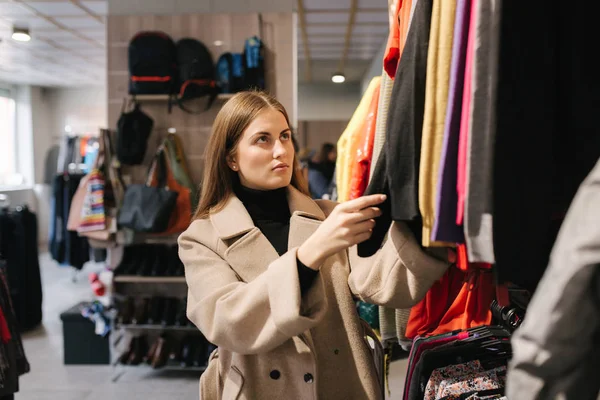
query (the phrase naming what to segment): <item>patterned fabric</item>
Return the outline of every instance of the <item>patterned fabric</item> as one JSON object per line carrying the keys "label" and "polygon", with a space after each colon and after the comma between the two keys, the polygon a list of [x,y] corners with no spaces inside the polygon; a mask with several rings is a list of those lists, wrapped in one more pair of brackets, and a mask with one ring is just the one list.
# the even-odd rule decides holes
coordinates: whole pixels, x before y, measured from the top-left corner
{"label": "patterned fabric", "polygon": [[434,400],[437,398],[437,394],[441,384],[443,382],[450,378],[458,378],[469,375],[485,371],[484,370],[479,361],[475,360],[467,363],[452,365],[434,370],[431,375],[426,387],[424,396],[424,400]]}
{"label": "patterned fabric", "polygon": [[440,399],[448,395],[468,393],[475,391],[480,391],[494,389],[499,389],[504,387],[504,380],[499,375],[500,372],[506,372],[506,367],[502,366],[488,371],[479,372],[452,378],[447,378],[440,383],[435,399]]}
{"label": "patterned fabric", "polygon": [[106,217],[104,203],[104,194],[105,182],[103,173],[98,169],[93,169],[90,174],[90,177],[87,184],[87,192],[83,204],[81,212],[81,222],[78,228],[78,232],[85,232],[102,230],[106,228]]}

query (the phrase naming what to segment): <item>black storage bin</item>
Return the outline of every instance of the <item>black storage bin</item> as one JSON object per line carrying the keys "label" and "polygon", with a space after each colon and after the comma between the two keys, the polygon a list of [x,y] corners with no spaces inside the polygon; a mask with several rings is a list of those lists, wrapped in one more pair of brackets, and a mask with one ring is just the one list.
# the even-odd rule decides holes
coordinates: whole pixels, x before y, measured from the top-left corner
{"label": "black storage bin", "polygon": [[81,315],[81,310],[90,303],[83,302],[61,313],[60,317],[63,323],[64,365],[81,364],[110,364],[110,357],[109,334],[104,337],[100,336],[95,333],[95,324],[91,321]]}

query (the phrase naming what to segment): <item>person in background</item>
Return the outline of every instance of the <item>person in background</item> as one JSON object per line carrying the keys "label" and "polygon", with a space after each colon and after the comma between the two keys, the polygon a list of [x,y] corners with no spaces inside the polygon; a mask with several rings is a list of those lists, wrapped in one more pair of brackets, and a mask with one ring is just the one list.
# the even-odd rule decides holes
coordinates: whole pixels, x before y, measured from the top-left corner
{"label": "person in background", "polygon": [[308,179],[310,192],[313,199],[322,199],[330,194],[331,183],[334,175],[337,155],[336,149],[334,145],[330,143],[324,143],[321,148],[320,152],[313,157],[308,163]]}
{"label": "person in background", "polygon": [[200,382],[200,398],[204,400],[228,399],[307,399],[384,400],[383,350],[376,336],[357,314],[354,295],[364,301],[396,308],[406,308],[418,303],[452,263],[452,253],[444,249],[435,257],[424,251],[404,223],[392,222],[387,242],[372,258],[359,258],[355,246],[370,237],[385,196],[378,194],[363,197],[340,204],[310,198],[297,165],[287,113],[277,100],[263,92],[241,92],[232,97],[217,114],[206,149],[204,176],[200,203],[190,226],[178,239],[179,255],[184,265],[188,292],[187,316],[217,348],[211,355]]}

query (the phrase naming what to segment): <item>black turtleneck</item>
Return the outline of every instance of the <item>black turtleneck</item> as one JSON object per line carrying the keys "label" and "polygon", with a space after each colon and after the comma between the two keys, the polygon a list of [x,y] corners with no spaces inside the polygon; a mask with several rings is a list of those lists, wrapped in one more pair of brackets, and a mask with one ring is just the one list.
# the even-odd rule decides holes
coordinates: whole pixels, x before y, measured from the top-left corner
{"label": "black turtleneck", "polygon": [[[288,240],[291,214],[288,205],[286,188],[282,188],[274,190],[266,191],[251,189],[238,184],[235,187],[235,193],[242,202],[250,215],[254,223],[265,236],[276,250],[280,256],[287,252],[288,248]],[[304,294],[311,286],[318,272],[308,267],[298,260],[297,261],[301,293]]]}

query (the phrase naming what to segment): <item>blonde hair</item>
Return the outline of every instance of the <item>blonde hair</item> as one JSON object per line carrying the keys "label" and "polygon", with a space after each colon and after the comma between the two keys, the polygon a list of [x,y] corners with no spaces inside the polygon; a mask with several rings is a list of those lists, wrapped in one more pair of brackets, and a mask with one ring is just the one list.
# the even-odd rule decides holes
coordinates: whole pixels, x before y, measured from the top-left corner
{"label": "blonde hair", "polygon": [[[222,108],[217,115],[213,125],[212,132],[205,150],[205,166],[200,199],[198,207],[194,215],[193,220],[207,217],[211,210],[219,211],[233,194],[234,181],[238,178],[235,172],[230,169],[227,162],[228,158],[234,155],[243,133],[251,122],[265,109],[271,108],[283,114],[289,126],[289,118],[284,106],[273,97],[263,92],[255,91],[246,91],[234,95]],[[297,157],[295,156],[291,185],[306,195],[309,195],[307,184],[299,170]]]}

